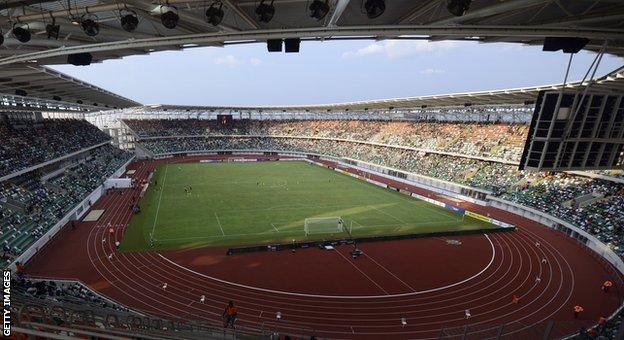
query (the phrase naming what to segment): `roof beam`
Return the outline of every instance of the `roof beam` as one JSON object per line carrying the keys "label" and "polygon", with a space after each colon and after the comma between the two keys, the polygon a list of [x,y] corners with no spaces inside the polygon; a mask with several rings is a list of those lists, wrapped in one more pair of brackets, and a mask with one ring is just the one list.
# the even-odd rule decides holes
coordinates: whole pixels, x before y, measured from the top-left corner
{"label": "roof beam", "polygon": [[232,11],[240,18],[251,27],[254,29],[259,29],[260,27],[255,20],[251,18],[235,4],[233,4],[231,0],[221,0],[222,3],[228,8]]}
{"label": "roof beam", "polygon": [[418,17],[425,13],[434,9],[441,4],[437,1],[427,1],[429,2],[422,3],[417,6],[408,13],[402,17],[397,21],[397,24],[402,24],[413,23],[413,20]]}
{"label": "roof beam", "polygon": [[338,20],[339,20],[350,1],[351,0],[336,0],[331,8],[328,23],[324,26],[329,27],[336,27],[337,25]]}
{"label": "roof beam", "polygon": [[2,10],[14,8],[23,7],[37,4],[44,3],[54,2],[58,0],[20,0],[18,1],[8,1],[1,3],[0,4],[0,11]]}
{"label": "roof beam", "polygon": [[525,8],[544,4],[544,0],[524,0],[522,1],[507,1],[494,5],[485,7],[481,9],[470,11],[464,15],[459,17],[454,16],[444,19],[431,22],[432,25],[440,25],[457,24],[476,19],[481,19],[503,13],[509,13],[510,11],[514,11]]}

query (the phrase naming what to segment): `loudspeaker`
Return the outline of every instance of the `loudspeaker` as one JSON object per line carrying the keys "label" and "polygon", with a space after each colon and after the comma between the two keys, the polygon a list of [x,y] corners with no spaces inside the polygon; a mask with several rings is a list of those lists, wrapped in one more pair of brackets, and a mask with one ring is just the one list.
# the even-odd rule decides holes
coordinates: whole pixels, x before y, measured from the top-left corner
{"label": "loudspeaker", "polygon": [[280,39],[271,39],[267,40],[267,46],[268,52],[281,52],[282,50],[282,40]]}
{"label": "loudspeaker", "polygon": [[285,51],[287,53],[298,53],[300,49],[300,38],[287,38],[289,39],[284,39]]}
{"label": "loudspeaker", "polygon": [[589,41],[589,39],[585,38],[554,37],[546,37],[544,40],[543,51],[554,51],[563,50],[564,53],[576,53],[580,51]]}
{"label": "loudspeaker", "polygon": [[86,66],[91,64],[93,56],[89,53],[79,53],[77,54],[72,54],[68,55],[67,59],[67,63],[71,64],[75,66]]}

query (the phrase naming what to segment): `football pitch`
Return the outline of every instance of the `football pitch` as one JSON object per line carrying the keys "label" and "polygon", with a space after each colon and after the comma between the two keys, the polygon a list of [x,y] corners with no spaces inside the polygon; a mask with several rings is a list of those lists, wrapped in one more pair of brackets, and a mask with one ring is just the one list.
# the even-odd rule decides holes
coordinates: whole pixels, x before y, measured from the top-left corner
{"label": "football pitch", "polygon": [[[493,225],[431,204],[304,161],[281,161],[277,162],[251,162],[167,164],[158,166],[145,196],[140,202],[142,212],[132,218],[120,247],[122,251],[162,250],[206,246],[229,246],[283,243],[347,238],[349,231],[353,237],[361,237],[470,230],[497,228]],[[305,218],[342,217],[345,231],[306,235],[304,228]]]}

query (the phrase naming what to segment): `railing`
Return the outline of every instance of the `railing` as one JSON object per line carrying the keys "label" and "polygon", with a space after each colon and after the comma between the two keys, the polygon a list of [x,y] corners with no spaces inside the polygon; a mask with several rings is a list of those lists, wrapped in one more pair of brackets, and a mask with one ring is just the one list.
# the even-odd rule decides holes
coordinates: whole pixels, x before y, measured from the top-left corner
{"label": "railing", "polygon": [[111,140],[97,144],[91,146],[62,156],[42,163],[19,170],[4,176],[0,178],[0,182],[14,178],[24,174],[46,166],[72,157],[86,152],[100,147],[110,143]]}
{"label": "railing", "polygon": [[[436,154],[453,157],[472,159],[481,161],[499,163],[514,166],[520,165],[518,161],[509,160],[495,157],[488,157],[458,153],[432,149],[422,148],[372,142],[340,138],[313,136],[299,136],[277,135],[173,135],[171,136],[156,136],[152,137],[138,136],[135,141],[135,145],[140,144],[141,141],[146,140],[172,139],[181,138],[262,138],[293,139],[322,140],[360,144],[418,152],[422,152],[426,154]],[[618,183],[624,183],[624,178],[619,178],[611,176],[607,176],[584,171],[568,171],[567,173],[579,176],[591,178],[595,178]]]}
{"label": "railing", "polygon": [[[616,287],[624,288],[624,281],[622,277],[624,273],[624,261],[607,246],[594,236],[575,226],[570,223],[538,210],[489,195],[485,198],[487,205],[524,217],[551,228],[558,230],[581,243],[588,249],[589,253],[603,260],[618,272],[613,274],[613,278],[616,282]],[[219,152],[229,152],[243,154],[248,154],[270,152],[288,156],[305,156],[309,155],[336,162],[345,167],[354,167],[350,159],[340,158],[311,153],[273,150],[251,150],[208,150],[175,152],[158,155],[162,157],[178,154],[215,154]],[[365,163],[371,165],[363,170],[375,173],[380,176],[407,183],[429,190],[432,188],[419,182],[393,176],[390,171],[379,172],[374,168],[391,169],[386,167],[369,163]],[[624,299],[620,295],[620,307],[609,316],[609,320],[615,319],[624,309]],[[467,198],[460,194],[449,191],[445,193],[453,198],[464,199]],[[596,320],[587,324],[587,328],[596,326]],[[581,328],[579,327],[563,335],[575,333]],[[465,187],[448,181],[449,185],[454,184],[460,187]],[[459,329],[454,329],[451,333],[457,333]],[[439,338],[444,339],[443,334],[441,333]],[[493,328],[500,327],[505,325],[497,325]],[[421,176],[417,174],[407,173],[411,175]],[[624,329],[620,330],[624,337]],[[624,295],[624,292],[617,292]],[[460,339],[462,335],[457,335]],[[493,338],[498,337],[494,334]],[[469,188],[480,191],[475,188]]]}
{"label": "railing", "polygon": [[[102,195],[104,191],[104,183],[103,183],[95,189],[77,205],[73,208],[42,236],[17,257],[12,262],[8,267],[15,270],[15,262],[26,263],[33,257],[47,244],[51,241],[68,222],[79,219],[88,211],[92,203],[98,200]],[[134,156],[133,156],[108,178],[118,178],[124,173],[128,164],[134,160]]]}
{"label": "railing", "polygon": [[494,339],[515,339],[519,338],[526,339],[563,339],[567,338],[572,334],[576,334],[582,329],[590,330],[597,321],[592,320],[554,321],[550,320],[537,323],[512,322],[504,324],[473,324],[462,326],[441,328],[439,335],[439,339],[471,340]]}

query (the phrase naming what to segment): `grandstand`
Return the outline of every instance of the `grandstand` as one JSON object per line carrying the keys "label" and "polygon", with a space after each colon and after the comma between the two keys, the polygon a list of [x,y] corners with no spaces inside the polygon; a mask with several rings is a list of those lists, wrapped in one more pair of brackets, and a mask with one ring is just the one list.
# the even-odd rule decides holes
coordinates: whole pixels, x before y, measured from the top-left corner
{"label": "grandstand", "polygon": [[[116,292],[113,286],[98,288],[97,282],[80,273],[77,268],[93,266],[93,251],[100,257],[108,257],[106,248],[89,250],[88,261],[73,268],[60,268],[50,255],[74,250],[70,243],[99,241],[98,235],[82,235],[71,228],[95,227],[102,235],[111,224],[121,236],[132,214],[119,219],[105,212],[101,223],[79,221],[88,211],[118,205],[120,210],[140,194],[140,186],[117,190],[106,182],[109,177],[131,177],[135,183],[146,183],[144,178],[157,163],[177,161],[191,162],[227,159],[311,159],[367,179],[373,174],[389,187],[393,178],[410,184],[402,189],[452,204],[469,204],[473,212],[485,214],[480,206],[489,206],[487,215],[525,227],[532,220],[566,232],[586,244],[587,252],[598,251],[595,257],[605,256],[600,265],[613,273],[624,253],[622,242],[624,180],[620,170],[549,173],[520,171],[517,166],[528,131],[527,119],[530,105],[503,102],[500,105],[488,104],[477,108],[483,112],[499,112],[502,117],[459,122],[444,118],[449,108],[429,109],[442,119],[386,118],[381,111],[375,117],[369,110],[364,120],[356,114],[298,113],[297,109],[284,116],[284,108],[274,108],[275,115],[259,119],[264,113],[238,108],[223,109],[201,108],[139,107],[85,114],[85,118],[97,125],[106,125],[108,134],[103,133],[88,122],[77,118],[47,119],[37,115],[15,113],[3,116],[3,134],[9,140],[3,174],[2,216],[9,226],[3,229],[3,239],[8,246],[4,261],[28,262],[27,272],[34,278],[78,279],[105,296],[122,303],[133,312],[167,318],[165,311],[143,307]],[[341,334],[339,327],[332,331],[310,328],[304,320],[287,326],[241,319],[240,334],[265,334],[277,331],[283,334]],[[561,335],[576,331],[582,325],[592,327],[593,320],[585,324],[558,320],[549,326],[545,320],[534,326]],[[170,326],[184,329],[188,337],[214,336],[219,326],[211,319],[206,324]],[[487,334],[503,323],[512,332],[522,332],[525,325],[512,320],[499,320],[497,325],[474,327],[474,335]],[[136,328],[106,323],[107,311],[98,310],[100,328],[123,332]],[[461,330],[459,324],[443,323],[435,330],[451,337]],[[42,301],[33,301],[26,289],[23,300],[30,310]],[[530,219],[516,220],[496,212],[505,210]],[[25,323],[25,331],[37,324],[36,329],[54,332],[38,323]],[[217,120],[217,114],[234,116],[227,124]],[[186,263],[175,255],[166,264]],[[617,332],[616,316],[607,332]],[[12,152],[21,146],[29,146],[28,152]],[[164,332],[149,327],[140,332]],[[87,325],[77,331],[95,332]],[[33,131],[46,139],[32,139]],[[367,288],[350,287],[367,294]],[[141,160],[131,163],[132,153]],[[45,307],[32,313],[47,313]],[[598,277],[612,277],[606,271]],[[357,329],[364,334],[375,330]],[[266,281],[259,286],[272,287]],[[378,331],[390,331],[379,325]],[[440,131],[444,131],[446,138],[440,138]],[[566,246],[580,247],[578,242]]]}
{"label": "grandstand", "polygon": [[[296,338],[539,339],[624,339],[624,155],[620,150],[624,142],[624,67],[603,75],[565,83],[498,90],[324,104],[280,106],[227,106],[145,105],[43,66],[61,63],[83,65],[131,55],[204,46],[258,43],[298,50],[300,41],[352,39],[457,40],[542,45],[547,49],[584,49],[597,52],[595,63],[606,53],[622,56],[624,5],[617,1],[466,1],[471,7],[462,11],[438,1],[310,1],[328,7],[322,18],[301,17],[301,1],[217,1],[206,4],[183,0],[156,4],[138,0],[114,3],[92,0],[75,2],[8,0],[0,5],[0,19],[11,26],[0,42],[0,113],[0,238],[5,284],[5,311],[15,338],[276,339]],[[557,145],[538,157],[559,159],[573,142],[572,158],[585,155],[581,166],[541,171],[541,166],[525,166],[543,139]],[[574,98],[570,116],[558,105],[548,130],[542,124],[551,117],[546,95]],[[224,327],[223,308],[232,299],[238,309],[236,329]],[[620,152],[598,166],[585,166],[588,159],[608,149]],[[569,132],[588,123],[594,134],[575,137]],[[564,131],[560,140],[552,137],[554,129]]]}

